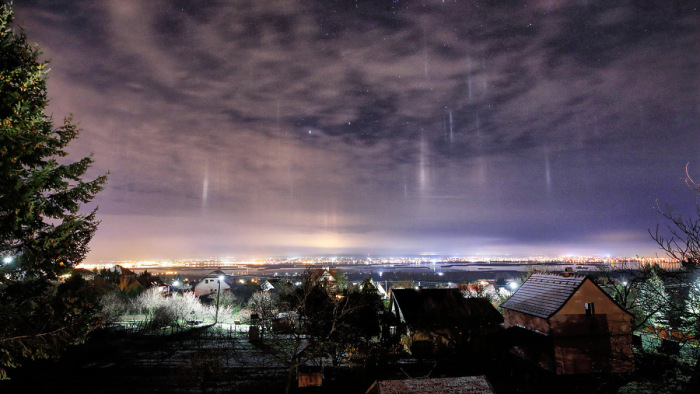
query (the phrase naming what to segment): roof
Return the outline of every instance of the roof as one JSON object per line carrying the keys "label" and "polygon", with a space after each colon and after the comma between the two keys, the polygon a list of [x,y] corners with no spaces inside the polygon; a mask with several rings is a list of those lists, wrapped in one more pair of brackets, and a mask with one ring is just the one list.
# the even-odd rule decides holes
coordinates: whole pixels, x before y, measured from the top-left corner
{"label": "roof", "polygon": [[311,277],[310,275],[311,280],[317,280],[322,279],[331,281],[335,281],[337,279],[333,276],[337,274],[338,270],[339,269],[330,269],[325,267],[323,268],[316,269],[311,272]]}
{"label": "roof", "polygon": [[206,276],[201,279],[194,287],[198,286],[203,283],[205,279],[211,280],[213,279],[217,279],[221,276],[223,276],[224,277],[223,282],[227,284],[229,287],[233,288],[235,284],[235,282],[232,277],[220,269],[211,272]]}
{"label": "roof", "polygon": [[116,265],[108,269],[109,271],[116,272],[123,276],[136,276],[135,272],[120,265]]}
{"label": "roof", "polygon": [[72,272],[73,274],[77,274],[83,277],[94,277],[95,275],[96,274],[92,271],[87,269],[81,268],[73,268]]}
{"label": "roof", "polygon": [[421,328],[442,328],[453,327],[460,324],[481,325],[502,323],[504,319],[488,300],[481,298],[465,298],[458,289],[392,289],[392,296],[398,306],[402,318],[409,326]]}
{"label": "roof", "polygon": [[378,381],[376,384],[379,393],[386,394],[401,393],[401,394],[435,392],[433,393],[461,393],[490,394],[494,393],[493,389],[485,376],[468,376],[464,377],[419,379],[395,380]]}
{"label": "roof", "polygon": [[210,278],[214,277],[214,278],[218,277],[222,275],[226,277],[228,276],[226,273],[219,268],[219,269],[212,271],[206,276],[206,278]]}
{"label": "roof", "polygon": [[565,276],[553,274],[532,274],[523,284],[508,300],[501,305],[503,308],[512,310],[547,319],[554,315],[571,297],[576,291],[588,278],[584,276]]}

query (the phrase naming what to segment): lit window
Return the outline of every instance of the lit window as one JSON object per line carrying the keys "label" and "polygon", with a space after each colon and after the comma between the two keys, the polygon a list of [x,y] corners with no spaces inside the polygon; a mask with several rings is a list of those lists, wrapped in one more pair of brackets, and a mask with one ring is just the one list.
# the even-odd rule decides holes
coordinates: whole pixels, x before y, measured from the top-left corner
{"label": "lit window", "polygon": [[592,303],[585,303],[585,306],[586,316],[594,316],[595,314],[595,312],[594,303],[590,302]]}

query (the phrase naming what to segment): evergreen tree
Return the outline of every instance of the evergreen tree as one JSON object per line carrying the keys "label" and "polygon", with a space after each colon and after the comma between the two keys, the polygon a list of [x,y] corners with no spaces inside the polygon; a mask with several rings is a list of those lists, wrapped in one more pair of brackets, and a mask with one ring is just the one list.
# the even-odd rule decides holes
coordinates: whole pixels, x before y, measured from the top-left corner
{"label": "evergreen tree", "polygon": [[682,317],[682,322],[683,324],[682,329],[690,335],[695,335],[700,332],[700,285],[693,283],[689,285],[688,295],[685,301],[685,313]]}
{"label": "evergreen tree", "polygon": [[668,309],[670,302],[670,298],[667,293],[665,284],[658,275],[654,267],[649,267],[649,278],[640,286],[638,298],[639,298],[638,308],[642,312],[638,317],[644,319],[641,325],[651,324],[661,326],[666,326],[668,322]]}
{"label": "evergreen tree", "polygon": [[28,44],[25,33],[10,28],[13,17],[11,7],[4,4],[0,6],[0,322],[0,378],[6,378],[6,368],[18,366],[22,360],[54,356],[66,345],[82,338],[98,322],[91,311],[91,298],[83,280],[71,280],[59,286],[55,280],[81,261],[88,251],[88,244],[97,227],[95,212],[81,213],[79,208],[102,189],[106,175],[87,182],[81,179],[93,162],[90,156],[65,165],[66,147],[79,133],[77,126],[67,117],[59,127],[54,126],[52,117],[45,113],[48,102],[46,90],[47,63],[38,61],[40,50]]}

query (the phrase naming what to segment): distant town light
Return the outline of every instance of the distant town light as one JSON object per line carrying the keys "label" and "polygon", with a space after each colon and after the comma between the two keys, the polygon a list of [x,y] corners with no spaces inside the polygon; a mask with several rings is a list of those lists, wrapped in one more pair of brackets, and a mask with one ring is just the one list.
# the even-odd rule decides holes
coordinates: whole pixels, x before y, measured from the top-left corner
{"label": "distant town light", "polygon": [[518,285],[518,283],[514,281],[512,282],[510,282],[509,287],[513,290],[517,289]]}

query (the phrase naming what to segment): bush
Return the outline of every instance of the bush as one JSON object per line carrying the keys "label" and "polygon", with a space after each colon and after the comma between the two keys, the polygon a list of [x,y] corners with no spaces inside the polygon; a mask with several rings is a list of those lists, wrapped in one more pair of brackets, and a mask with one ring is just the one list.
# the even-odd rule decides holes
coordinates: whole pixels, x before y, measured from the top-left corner
{"label": "bush", "polygon": [[100,312],[104,318],[105,323],[109,324],[114,323],[122,319],[122,318],[129,310],[129,303],[127,298],[119,291],[111,291],[101,296],[99,302]]}
{"label": "bush", "polygon": [[169,303],[167,304],[161,305],[155,308],[147,325],[147,328],[153,330],[177,325],[178,319],[173,303]]}

